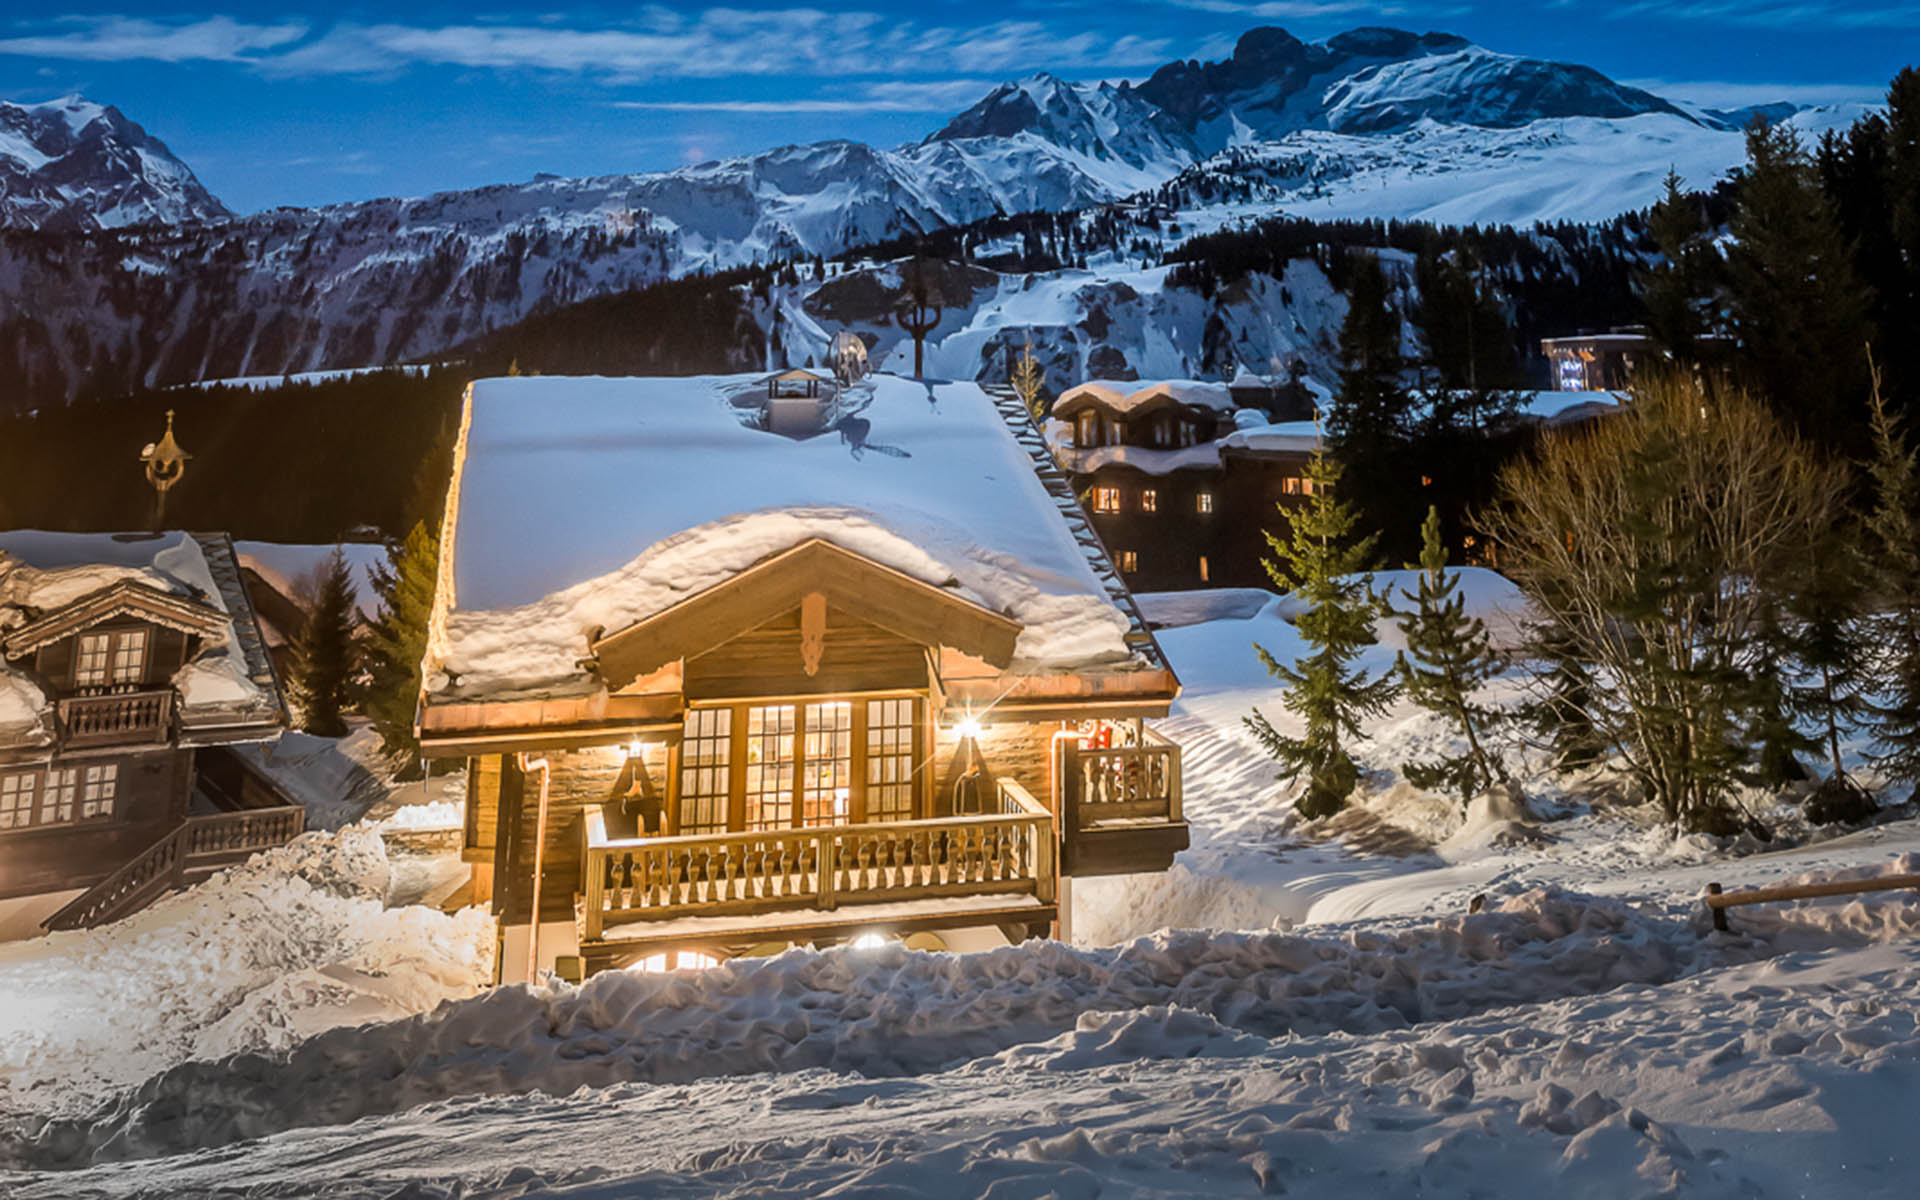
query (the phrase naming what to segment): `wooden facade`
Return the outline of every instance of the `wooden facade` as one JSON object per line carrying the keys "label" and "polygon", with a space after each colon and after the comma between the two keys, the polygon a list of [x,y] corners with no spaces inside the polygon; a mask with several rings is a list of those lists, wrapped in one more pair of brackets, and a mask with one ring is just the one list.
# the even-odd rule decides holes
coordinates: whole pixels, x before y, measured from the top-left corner
{"label": "wooden facade", "polygon": [[[1010,674],[1018,623],[822,540],[800,544],[627,629],[602,632],[591,645],[604,696],[542,701],[424,703],[421,742],[429,756],[465,758],[471,767],[464,849],[504,928],[542,928],[542,960],[592,970],[690,950],[720,958],[786,942],[830,943],[870,933],[990,928],[1010,939],[1046,934],[1058,921],[1063,876],[1164,869],[1188,841],[1178,799],[1179,749],[1144,733],[1140,718],[1164,715],[1178,688],[1170,671],[1133,662],[1109,670],[1042,676]],[[1080,757],[1120,740],[1139,748],[1093,769]],[[523,969],[507,954],[507,978]]]}
{"label": "wooden facade", "polygon": [[[225,750],[227,743],[271,737],[285,726],[278,687],[259,640],[233,630],[253,620],[225,536],[197,536],[221,590],[218,598],[181,595],[126,578],[45,611],[29,610],[28,619],[0,640],[6,670],[23,677],[46,699],[48,714],[38,727],[0,739],[0,900],[80,891],[74,901],[48,918],[49,928],[75,928],[124,915],[167,889],[300,832],[302,816],[268,781],[253,775]],[[175,684],[176,675],[208,648],[225,647],[230,636],[265,698],[262,712],[207,714],[188,708]],[[268,815],[231,820],[195,809],[196,796],[208,807],[262,810]]]}

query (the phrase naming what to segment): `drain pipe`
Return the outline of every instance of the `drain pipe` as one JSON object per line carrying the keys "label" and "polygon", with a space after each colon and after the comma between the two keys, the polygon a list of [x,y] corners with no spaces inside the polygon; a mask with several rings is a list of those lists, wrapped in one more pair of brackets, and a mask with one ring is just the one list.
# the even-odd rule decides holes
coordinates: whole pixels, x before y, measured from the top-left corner
{"label": "drain pipe", "polygon": [[527,980],[529,984],[537,983],[537,965],[539,960],[540,910],[544,860],[544,843],[548,816],[550,785],[550,765],[545,757],[529,759],[523,751],[517,757],[522,776],[536,768],[542,773],[536,822],[528,948]]}

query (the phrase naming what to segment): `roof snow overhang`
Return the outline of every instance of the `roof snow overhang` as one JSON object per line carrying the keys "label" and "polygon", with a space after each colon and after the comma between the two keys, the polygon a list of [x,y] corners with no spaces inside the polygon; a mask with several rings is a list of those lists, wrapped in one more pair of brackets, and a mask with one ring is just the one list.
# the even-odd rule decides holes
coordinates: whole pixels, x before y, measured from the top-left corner
{"label": "roof snow overhang", "polygon": [[1011,663],[1021,623],[820,538],[809,538],[667,609],[591,642],[606,687],[616,690],[675,661],[690,657],[788,612],[812,594],[891,633],[928,646],[956,648],[1003,669]]}
{"label": "roof snow overhang", "polygon": [[1209,406],[1192,404],[1179,398],[1167,382],[1159,382],[1125,394],[1099,384],[1081,384],[1067,390],[1056,402],[1050,414],[1064,421],[1083,409],[1093,408],[1103,410],[1116,417],[1128,420],[1167,409],[1182,409],[1196,412],[1215,413],[1216,409]]}
{"label": "roof snow overhang", "polygon": [[209,639],[225,634],[229,620],[228,614],[204,602],[161,590],[136,580],[122,579],[51,611],[8,635],[0,644],[7,658],[20,658],[48,644],[113,619],[130,616],[187,634]]}

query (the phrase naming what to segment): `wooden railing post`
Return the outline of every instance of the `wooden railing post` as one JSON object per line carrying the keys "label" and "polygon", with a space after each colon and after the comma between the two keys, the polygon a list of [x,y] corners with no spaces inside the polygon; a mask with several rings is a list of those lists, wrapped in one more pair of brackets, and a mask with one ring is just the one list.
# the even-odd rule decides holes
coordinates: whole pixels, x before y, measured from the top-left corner
{"label": "wooden railing post", "polygon": [[836,855],[835,848],[838,838],[833,828],[829,827],[816,835],[818,847],[817,860],[819,877],[818,888],[818,903],[823,910],[830,911],[836,907],[835,871]]}
{"label": "wooden railing post", "polygon": [[584,924],[583,935],[586,940],[597,940],[601,937],[604,915],[604,889],[607,866],[607,851],[595,845],[596,841],[604,841],[604,816],[590,809],[582,826],[583,851],[582,856],[584,879]]}

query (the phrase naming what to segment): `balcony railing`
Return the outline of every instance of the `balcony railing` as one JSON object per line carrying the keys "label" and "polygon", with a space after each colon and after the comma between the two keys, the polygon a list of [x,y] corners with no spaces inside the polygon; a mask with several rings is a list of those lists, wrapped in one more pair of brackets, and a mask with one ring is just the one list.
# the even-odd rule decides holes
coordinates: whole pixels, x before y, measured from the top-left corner
{"label": "balcony railing", "polygon": [[1070,741],[1060,744],[1064,825],[1073,830],[1088,830],[1125,823],[1177,823],[1182,821],[1181,758],[1180,746],[1151,729],[1145,729],[1141,745],[1092,749]]}
{"label": "balcony railing", "polygon": [[166,742],[170,735],[175,695],[170,689],[63,698],[58,703],[58,717],[65,744],[72,747]]}
{"label": "balcony railing", "polygon": [[50,932],[88,928],[124,917],[189,881],[188,872],[205,871],[243,861],[255,852],[290,842],[304,830],[305,809],[298,806],[189,817],[150,847],[80,895],[42,923]]}
{"label": "balcony railing", "polygon": [[585,818],[583,867],[584,938],[598,941],[607,925],[693,916],[747,915],[794,909],[828,911],[865,904],[984,895],[1026,895],[1050,905],[1056,899],[1056,848],[1050,813],[1017,785],[1007,781],[997,791],[1002,813],[759,832],[609,840],[602,814],[590,809]]}

